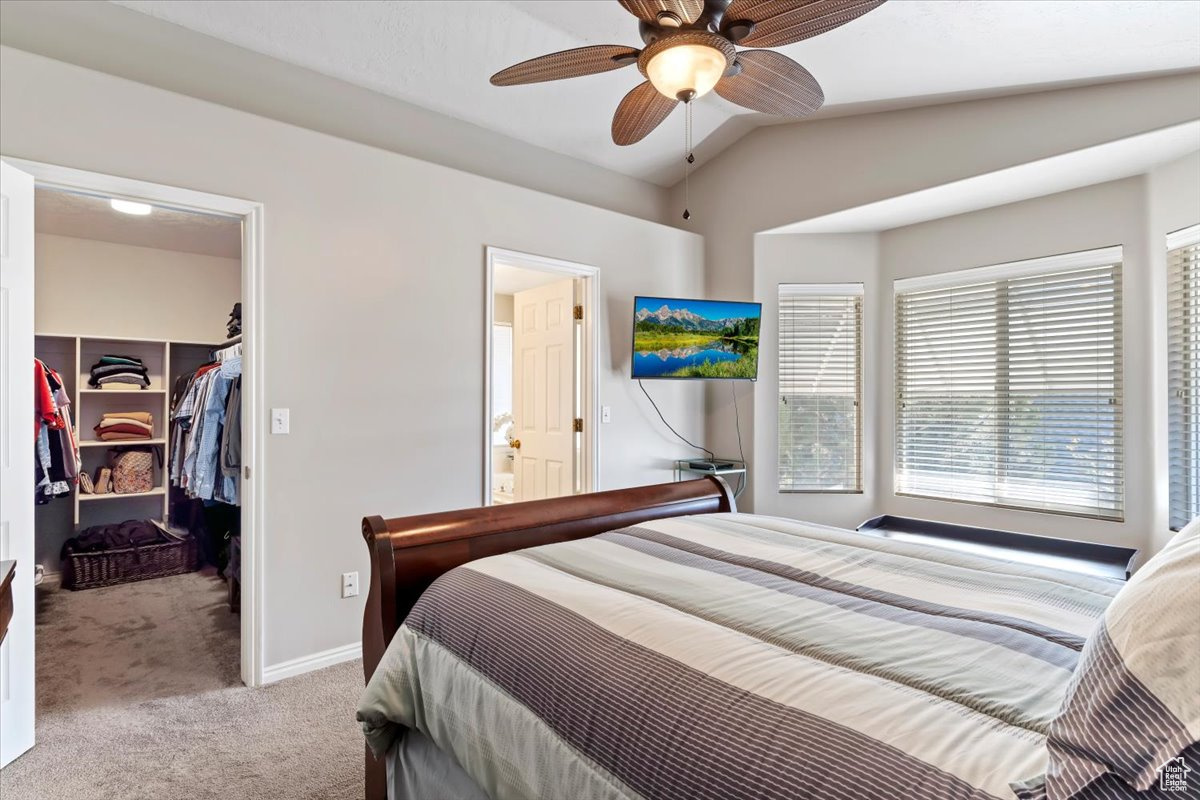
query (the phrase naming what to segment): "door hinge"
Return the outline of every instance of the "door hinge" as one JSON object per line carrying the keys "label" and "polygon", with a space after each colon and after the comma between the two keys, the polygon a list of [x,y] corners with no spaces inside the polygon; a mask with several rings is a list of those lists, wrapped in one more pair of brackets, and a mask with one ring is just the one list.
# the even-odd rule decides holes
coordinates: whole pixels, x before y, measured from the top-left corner
{"label": "door hinge", "polygon": [[574,320],[583,320],[583,305],[575,305],[573,310]]}
{"label": "door hinge", "polygon": [[575,418],[573,422],[573,432],[579,433],[583,432],[583,418]]}
{"label": "door hinge", "polygon": [[250,479],[251,471],[250,473],[250,468],[247,464],[244,467],[244,475],[246,480]]}

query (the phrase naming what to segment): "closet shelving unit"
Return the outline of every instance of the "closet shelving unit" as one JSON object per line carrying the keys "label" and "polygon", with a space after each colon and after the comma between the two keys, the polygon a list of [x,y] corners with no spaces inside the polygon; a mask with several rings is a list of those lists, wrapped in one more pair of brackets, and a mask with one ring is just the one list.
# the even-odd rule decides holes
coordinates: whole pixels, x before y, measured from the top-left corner
{"label": "closet shelving unit", "polygon": [[[209,361],[215,344],[205,342],[49,333],[37,333],[35,337],[35,355],[60,374],[72,399],[71,416],[75,427],[83,469],[94,475],[97,467],[107,464],[109,449],[124,446],[153,446],[162,456],[162,463],[155,462],[154,487],[150,492],[132,493],[81,494],[76,486],[73,492],[73,528],[139,518],[166,521],[169,515],[170,500],[168,466],[170,462],[169,420],[171,387],[176,377]],[[88,386],[91,367],[102,355],[123,355],[141,359],[147,368],[151,385],[145,389],[94,389]],[[150,439],[107,442],[98,440],[93,430],[105,412],[146,411],[154,415],[153,435]]]}

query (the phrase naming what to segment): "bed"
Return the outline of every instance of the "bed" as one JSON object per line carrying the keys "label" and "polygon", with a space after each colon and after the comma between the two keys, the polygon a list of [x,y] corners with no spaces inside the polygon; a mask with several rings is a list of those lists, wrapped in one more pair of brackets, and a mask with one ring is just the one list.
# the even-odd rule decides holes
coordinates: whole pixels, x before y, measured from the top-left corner
{"label": "bed", "polygon": [[1010,784],[1035,777],[1046,769],[1045,737],[1090,631],[1123,584],[1120,580],[1050,570],[801,522],[736,513],[733,496],[719,477],[523,504],[363,523],[373,565],[364,624],[364,668],[368,682],[358,713],[367,736],[366,791],[369,800],[521,798],[986,798],[1013,797]]}

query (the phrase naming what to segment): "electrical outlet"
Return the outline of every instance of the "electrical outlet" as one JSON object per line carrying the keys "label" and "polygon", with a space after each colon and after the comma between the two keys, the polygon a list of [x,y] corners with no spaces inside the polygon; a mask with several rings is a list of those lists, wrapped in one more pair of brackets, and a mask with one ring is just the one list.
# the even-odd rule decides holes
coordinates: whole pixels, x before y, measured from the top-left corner
{"label": "electrical outlet", "polygon": [[342,573],[342,597],[347,598],[359,595],[359,572],[355,572]]}
{"label": "electrical outlet", "polygon": [[607,405],[601,406],[601,423],[611,423],[611,407]]}
{"label": "electrical outlet", "polygon": [[271,412],[271,430],[272,434],[288,434],[290,431],[290,409],[286,408],[273,408]]}

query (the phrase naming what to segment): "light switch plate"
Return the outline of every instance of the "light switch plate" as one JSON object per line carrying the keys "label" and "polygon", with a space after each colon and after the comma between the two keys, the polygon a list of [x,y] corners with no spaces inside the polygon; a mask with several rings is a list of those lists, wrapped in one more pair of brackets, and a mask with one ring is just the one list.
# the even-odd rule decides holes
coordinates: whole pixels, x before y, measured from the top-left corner
{"label": "light switch plate", "polygon": [[356,597],[359,593],[359,572],[348,572],[342,574],[342,598]]}
{"label": "light switch plate", "polygon": [[611,423],[611,407],[607,405],[601,406],[601,423]]}
{"label": "light switch plate", "polygon": [[290,431],[290,409],[284,408],[273,408],[271,414],[271,430],[272,434],[288,434]]}

